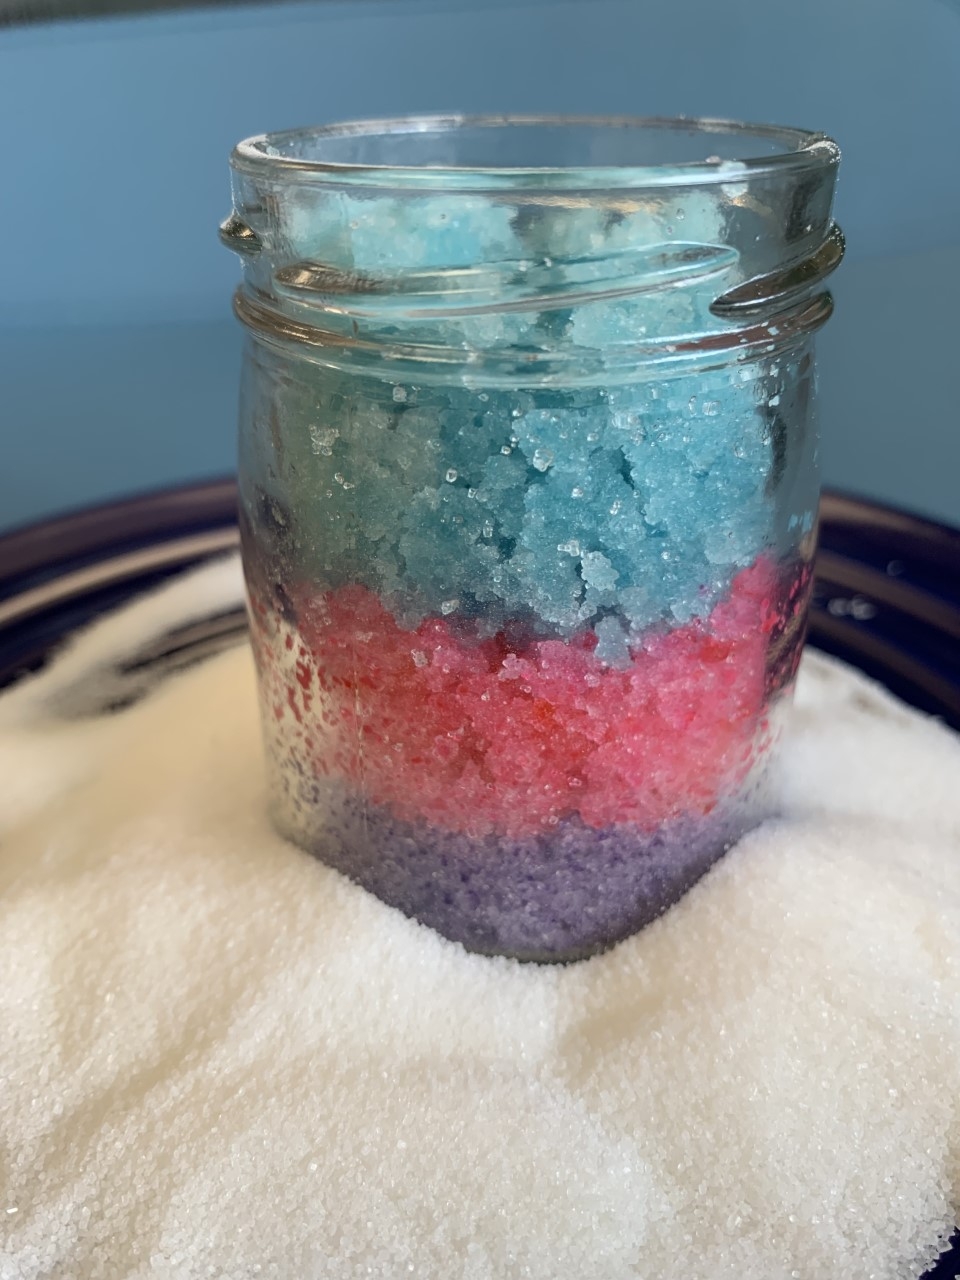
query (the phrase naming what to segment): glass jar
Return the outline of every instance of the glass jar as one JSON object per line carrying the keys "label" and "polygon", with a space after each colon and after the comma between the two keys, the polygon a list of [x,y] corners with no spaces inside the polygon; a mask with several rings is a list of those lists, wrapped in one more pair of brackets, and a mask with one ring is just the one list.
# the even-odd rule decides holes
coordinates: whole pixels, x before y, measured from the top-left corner
{"label": "glass jar", "polygon": [[736,839],[770,813],[770,765],[802,645],[815,541],[817,488],[813,336],[832,308],[821,283],[843,254],[830,209],[840,152],[822,134],[711,121],[475,118],[437,118],[351,124],[262,136],[239,144],[232,157],[234,210],[220,234],[244,259],[236,310],[247,329],[240,426],[241,523],[274,818],[282,832],[386,901],[472,950],[540,961],[582,958],[636,931],[676,901]]}

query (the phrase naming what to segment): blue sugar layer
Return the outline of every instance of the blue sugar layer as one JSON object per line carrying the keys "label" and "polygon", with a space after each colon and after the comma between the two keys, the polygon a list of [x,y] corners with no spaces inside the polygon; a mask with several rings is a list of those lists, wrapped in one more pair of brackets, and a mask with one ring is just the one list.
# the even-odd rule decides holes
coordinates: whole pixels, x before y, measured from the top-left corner
{"label": "blue sugar layer", "polygon": [[656,623],[681,624],[708,613],[739,570],[751,564],[769,541],[773,516],[769,487],[775,459],[776,412],[767,405],[773,383],[748,364],[608,390],[586,389],[573,393],[397,385],[309,367],[278,395],[270,431],[257,429],[261,447],[275,449],[258,470],[273,472],[267,500],[279,514],[273,522],[288,576],[302,575],[323,588],[358,582],[376,592],[402,621],[413,626],[425,616],[480,613],[494,631],[506,620],[535,616],[546,633],[567,635],[610,618],[625,635]]}
{"label": "blue sugar layer", "polygon": [[[388,324],[402,314],[404,337],[466,350],[579,348],[599,351],[614,344],[681,336],[728,327],[709,311],[712,301],[738,279],[739,254],[724,242],[726,210],[737,189],[726,184],[721,189],[688,188],[656,200],[619,193],[598,193],[594,200],[550,198],[549,193],[454,194],[406,193],[398,200],[381,193],[373,198],[303,188],[282,208],[276,232],[267,235],[266,260],[333,269],[340,282],[334,306],[322,323],[347,334],[351,327],[341,319],[356,317],[365,336],[388,340],[399,332]],[[544,309],[575,293],[578,301],[570,310],[555,315]],[[298,303],[317,303],[318,297],[295,292],[287,297]],[[523,295],[519,311],[502,305]],[[533,296],[522,284],[537,280]],[[739,166],[730,165],[730,178],[736,180]],[[583,302],[586,284],[593,301]]]}
{"label": "blue sugar layer", "polygon": [[[251,270],[268,271],[269,263],[324,264],[336,297],[308,292],[292,299],[311,324],[361,335],[375,347],[422,341],[480,357],[414,384],[391,380],[388,360],[377,377],[302,361],[285,363],[255,392],[253,465],[279,518],[290,577],[299,571],[320,587],[359,583],[378,593],[400,619],[414,626],[425,616],[478,613],[494,631],[509,620],[538,620],[544,633],[565,635],[603,622],[615,648],[629,632],[703,616],[768,542],[773,518],[768,500],[779,385],[775,360],[736,362],[701,370],[625,366],[639,380],[621,386],[615,373],[606,387],[519,390],[485,383],[483,351],[516,351],[518,369],[529,352],[559,353],[575,367],[585,355],[601,368],[608,351],[652,340],[661,343],[726,327],[710,311],[711,302],[733,281],[739,257],[724,241],[725,209],[738,192],[728,184],[715,189],[693,187],[654,199],[610,192],[589,200],[500,193],[406,192],[401,199],[304,186],[282,206],[275,234]],[[504,299],[533,271],[529,309],[503,310]],[[596,300],[561,307],[556,294],[584,283],[595,285]],[[478,288],[492,308],[471,314]],[[730,184],[742,177],[742,166],[729,164]]]}
{"label": "blue sugar layer", "polygon": [[284,806],[277,825],[296,842],[385,902],[472,951],[540,962],[573,961],[600,952],[644,927],[677,902],[763,813],[746,807],[697,819],[676,819],[650,834],[623,827],[597,830],[570,819],[548,834],[515,839],[489,837],[477,839],[427,826],[396,821],[386,809],[371,806],[355,795],[323,789],[318,795],[312,804],[306,794],[294,808]]}

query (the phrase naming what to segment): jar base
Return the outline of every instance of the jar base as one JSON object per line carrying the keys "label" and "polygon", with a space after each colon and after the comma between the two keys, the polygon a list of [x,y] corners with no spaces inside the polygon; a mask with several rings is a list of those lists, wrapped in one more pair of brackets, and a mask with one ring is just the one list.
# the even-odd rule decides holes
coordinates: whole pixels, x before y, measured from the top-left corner
{"label": "jar base", "polygon": [[472,952],[540,963],[574,962],[600,953],[645,927],[678,902],[739,838],[770,814],[769,806],[758,803],[757,786],[751,786],[749,803],[740,797],[701,817],[677,817],[649,833],[625,825],[596,830],[574,817],[541,834],[515,838],[492,835],[473,837],[427,825],[403,821],[336,784],[313,782],[310,789],[324,792],[280,805],[273,818],[281,833],[385,902]]}

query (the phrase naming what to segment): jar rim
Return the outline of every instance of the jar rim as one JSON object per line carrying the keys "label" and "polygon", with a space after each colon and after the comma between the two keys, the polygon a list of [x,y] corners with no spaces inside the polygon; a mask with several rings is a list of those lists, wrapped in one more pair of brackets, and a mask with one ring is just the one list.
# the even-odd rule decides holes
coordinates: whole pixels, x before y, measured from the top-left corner
{"label": "jar rim", "polygon": [[[437,190],[485,191],[526,186],[580,190],[658,188],[674,185],[706,185],[748,181],[768,175],[838,164],[841,150],[826,134],[792,127],[748,123],[719,118],[574,115],[479,115],[447,114],[359,120],[266,133],[247,138],[236,145],[230,158],[233,169],[251,176],[375,188],[426,188]],[[740,142],[748,152],[750,139],[769,148],[764,154],[684,160],[668,163],[579,163],[571,165],[504,164],[376,163],[323,156],[324,146],[332,150],[342,141],[456,136],[472,130],[517,128],[550,129],[645,132],[649,134],[683,133],[726,138],[728,147]]]}

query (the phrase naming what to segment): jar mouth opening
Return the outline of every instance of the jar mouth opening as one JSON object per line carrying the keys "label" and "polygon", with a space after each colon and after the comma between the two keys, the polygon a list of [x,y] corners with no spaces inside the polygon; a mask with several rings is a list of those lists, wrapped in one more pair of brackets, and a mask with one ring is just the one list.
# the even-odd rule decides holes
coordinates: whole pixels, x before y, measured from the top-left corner
{"label": "jar mouth opening", "polygon": [[772,173],[836,165],[841,157],[837,144],[824,134],[789,127],[700,118],[504,115],[440,115],[355,121],[262,134],[239,142],[230,158],[233,169],[261,178],[388,189],[418,188],[487,191],[500,188],[635,189],[743,182]]}

